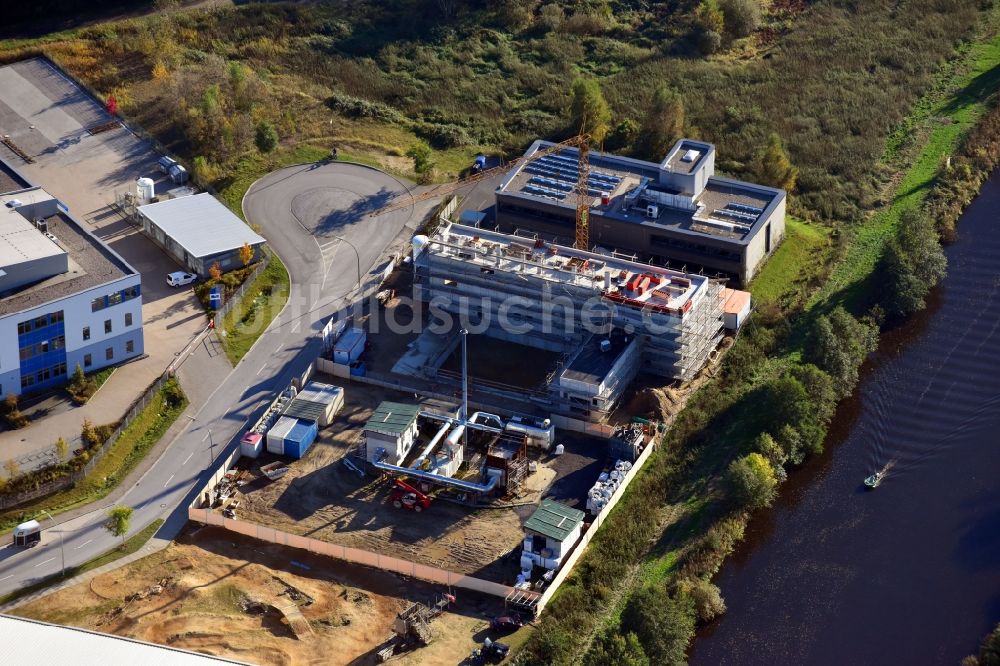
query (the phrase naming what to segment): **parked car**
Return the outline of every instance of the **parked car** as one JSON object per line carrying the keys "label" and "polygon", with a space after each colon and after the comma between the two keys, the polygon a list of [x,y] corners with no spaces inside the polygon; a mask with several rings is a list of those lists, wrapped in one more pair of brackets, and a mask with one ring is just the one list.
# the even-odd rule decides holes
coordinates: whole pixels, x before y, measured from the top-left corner
{"label": "parked car", "polygon": [[512,614],[504,615],[492,618],[490,624],[490,628],[497,633],[511,633],[524,625],[522,618],[518,615],[513,613]]}
{"label": "parked car", "polygon": [[197,279],[197,275],[179,271],[168,274],[167,279],[167,284],[173,287],[177,287],[187,285],[192,283]]}

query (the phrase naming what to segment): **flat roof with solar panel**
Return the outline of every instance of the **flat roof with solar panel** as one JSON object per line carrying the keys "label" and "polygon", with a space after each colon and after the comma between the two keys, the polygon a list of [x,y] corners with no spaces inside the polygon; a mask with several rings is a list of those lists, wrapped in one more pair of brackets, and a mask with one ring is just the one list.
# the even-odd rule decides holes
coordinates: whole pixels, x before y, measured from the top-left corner
{"label": "flat roof with solar panel", "polygon": [[[680,228],[693,233],[737,240],[743,239],[776,201],[784,197],[784,192],[777,189],[714,176],[714,146],[703,142],[684,139],[678,141],[664,160],[659,164],[593,151],[589,153],[590,168],[587,181],[587,195],[592,214],[640,224],[655,224]],[[578,149],[570,147],[531,161],[512,171],[501,183],[497,191],[500,196],[518,195],[574,211],[577,203],[576,189],[579,176]],[[555,144],[537,140],[524,155],[529,156]]]}

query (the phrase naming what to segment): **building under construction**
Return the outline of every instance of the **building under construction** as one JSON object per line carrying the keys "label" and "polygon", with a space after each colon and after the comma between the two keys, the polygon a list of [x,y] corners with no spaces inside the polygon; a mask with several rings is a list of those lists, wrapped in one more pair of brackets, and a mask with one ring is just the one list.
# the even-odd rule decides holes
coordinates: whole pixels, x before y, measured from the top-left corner
{"label": "building under construction", "polygon": [[591,422],[603,420],[639,371],[670,380],[689,380],[706,364],[725,332],[723,286],[718,280],[522,237],[453,224],[441,228],[431,237],[414,237],[415,280],[419,299],[429,303],[431,313],[446,312],[463,326],[492,337],[562,354],[561,361],[548,384],[550,406],[553,412]]}

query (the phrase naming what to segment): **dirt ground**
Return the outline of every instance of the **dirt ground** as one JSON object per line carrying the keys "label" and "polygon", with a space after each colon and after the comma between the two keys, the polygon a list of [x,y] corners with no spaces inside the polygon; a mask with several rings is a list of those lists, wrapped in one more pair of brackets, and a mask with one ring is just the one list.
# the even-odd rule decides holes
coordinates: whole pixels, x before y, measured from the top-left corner
{"label": "dirt ground", "polygon": [[[391,635],[394,616],[413,602],[431,603],[442,589],[280,546],[261,543],[213,528],[189,531],[181,540],[159,553],[16,609],[17,615],[109,633],[259,664],[291,665],[310,664],[375,664],[375,648]],[[456,604],[429,624],[434,637],[429,645],[395,657],[389,663],[435,665],[460,663],[488,634],[488,618],[503,612],[502,601],[458,590]]]}
{"label": "dirt ground", "polygon": [[[513,583],[518,572],[524,521],[530,516],[543,496],[550,495],[580,508],[599,473],[606,450],[606,443],[585,437],[560,437],[567,451],[565,455],[537,457],[537,450],[529,450],[529,456],[538,461],[537,471],[528,475],[521,493],[502,502],[498,508],[475,509],[436,498],[429,509],[418,514],[390,505],[391,480],[367,476],[362,479],[339,460],[362,441],[362,427],[382,398],[412,402],[414,398],[371,386],[352,383],[345,386],[345,405],[332,426],[320,430],[320,436],[303,459],[291,462],[289,473],[272,483],[262,476],[239,489],[239,519],[338,544],[355,547],[505,583]],[[273,458],[265,455],[257,460],[242,459],[240,465],[254,472]]]}

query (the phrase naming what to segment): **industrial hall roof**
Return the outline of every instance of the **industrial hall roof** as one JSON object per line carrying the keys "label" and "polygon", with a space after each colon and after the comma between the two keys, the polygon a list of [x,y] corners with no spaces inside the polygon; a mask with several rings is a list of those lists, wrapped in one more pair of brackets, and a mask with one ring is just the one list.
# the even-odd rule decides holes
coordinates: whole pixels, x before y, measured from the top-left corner
{"label": "industrial hall roof", "polygon": [[410,405],[388,401],[383,401],[368,420],[365,426],[365,431],[372,431],[392,435],[402,434],[415,420],[421,408],[416,405]]}
{"label": "industrial hall roof", "polygon": [[159,228],[193,257],[209,257],[231,251],[241,247],[246,243],[255,246],[266,241],[224,205],[207,192],[149,204],[139,207],[139,212]]}
{"label": "industrial hall roof", "polygon": [[68,627],[7,615],[0,615],[0,635],[7,638],[3,650],[3,663],[14,664],[73,664],[77,666],[130,666],[140,664],[144,666],[199,666],[213,664],[246,664],[241,662],[82,629]]}
{"label": "industrial hall roof", "polygon": [[534,532],[561,542],[584,520],[583,512],[547,498],[543,500],[538,508],[525,523],[524,528],[529,531]]}

